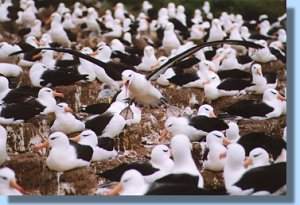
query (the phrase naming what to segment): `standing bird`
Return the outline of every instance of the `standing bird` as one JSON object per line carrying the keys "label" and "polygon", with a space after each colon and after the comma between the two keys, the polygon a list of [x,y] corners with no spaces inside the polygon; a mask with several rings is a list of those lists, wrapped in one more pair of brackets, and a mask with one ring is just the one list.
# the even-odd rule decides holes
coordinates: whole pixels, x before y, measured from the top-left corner
{"label": "standing bird", "polygon": [[131,70],[126,70],[122,72],[122,77],[124,84],[125,88],[128,90],[130,98],[135,100],[136,102],[146,106],[157,106],[162,103],[166,103],[166,100],[158,89],[153,86],[146,78],[144,75],[135,72]]}
{"label": "standing bird", "polygon": [[223,40],[226,36],[226,34],[222,29],[220,21],[217,19],[213,19],[212,22],[211,29],[210,27],[209,35],[207,41],[208,42]]}
{"label": "standing bird", "polygon": [[89,166],[93,155],[93,151],[92,147],[86,145],[82,145],[75,142],[69,141],[68,137],[64,133],[60,132],[54,132],[49,136],[48,140],[43,143],[35,145],[33,149],[38,150],[47,147],[52,147],[46,160],[46,164],[48,168],[55,171],[62,172],[74,169],[80,167],[84,167]]}
{"label": "standing bird", "polygon": [[69,134],[82,131],[85,127],[85,124],[79,120],[75,118],[76,117],[72,114],[73,110],[65,103],[60,103],[58,104],[57,104],[54,112],[55,114],[55,120],[50,128],[51,133],[52,132],[56,132],[58,131],[68,135]]}
{"label": "standing bird", "polygon": [[106,138],[100,138],[98,139],[96,133],[91,130],[84,130],[77,136],[70,139],[74,140],[80,144],[85,145],[91,146],[93,148],[93,152],[92,161],[99,161],[103,160],[112,159],[116,157],[117,156],[117,152],[113,147],[113,140]]}
{"label": "standing bird", "polygon": [[151,158],[149,162],[142,162],[124,163],[110,170],[105,171],[99,174],[100,176],[110,180],[113,181],[120,181],[123,174],[127,171],[133,169],[139,171],[144,177],[146,182],[151,183],[156,180],[170,173],[174,165],[174,163],[172,159],[170,159],[171,154],[169,149],[167,146],[163,145],[156,145],[152,150],[151,154]]}
{"label": "standing bird", "polygon": [[208,150],[207,160],[203,162],[203,165],[204,169],[215,171],[222,171],[224,167],[225,161],[226,160],[222,157],[225,152],[226,154],[226,150],[225,145],[227,145],[227,142],[225,137],[223,133],[218,131],[211,131],[206,137],[206,141],[207,145],[209,152]]}
{"label": "standing bird", "polygon": [[165,125],[165,129],[169,131],[172,135],[183,134],[187,135],[191,141],[196,141],[201,140],[203,136],[205,136],[210,132],[215,130],[222,131],[223,131],[229,128],[228,127],[226,123],[222,120],[216,118],[212,118],[205,116],[201,115],[189,118],[183,117],[170,117],[166,120]]}
{"label": "standing bird", "polygon": [[273,89],[268,89],[264,91],[262,102],[257,102],[253,100],[243,100],[233,104],[229,107],[222,109],[231,115],[233,115],[246,118],[257,119],[259,120],[273,118],[278,117],[285,113],[282,105],[286,100],[281,94],[279,94],[277,90]]}
{"label": "standing bird", "polygon": [[167,24],[164,31],[164,36],[162,40],[162,46],[166,52],[170,53],[173,49],[177,49],[181,44],[174,30],[174,26],[173,23],[167,23]]}

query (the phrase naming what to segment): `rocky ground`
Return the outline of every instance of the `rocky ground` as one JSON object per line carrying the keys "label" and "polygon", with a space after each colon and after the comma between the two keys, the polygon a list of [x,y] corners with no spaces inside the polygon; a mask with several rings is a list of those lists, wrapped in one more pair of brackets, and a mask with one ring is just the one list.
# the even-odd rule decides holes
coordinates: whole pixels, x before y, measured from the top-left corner
{"label": "rocky ground", "polygon": [[[8,133],[8,148],[10,159],[5,165],[15,170],[19,183],[32,195],[62,195],[66,194],[70,195],[74,194],[79,195],[95,195],[100,187],[104,187],[107,184],[105,180],[97,176],[98,173],[114,167],[121,163],[149,159],[150,150],[155,144],[162,143],[168,144],[169,139],[162,139],[159,134],[163,127],[166,119],[166,111],[164,107],[152,109],[143,108],[142,116],[142,120],[140,124],[126,128],[122,134],[115,139],[115,148],[119,151],[119,155],[117,159],[109,160],[93,163],[91,167],[73,170],[66,172],[61,175],[48,169],[45,164],[45,153],[34,153],[31,149],[32,144],[39,142],[49,134],[49,128],[54,119],[54,116],[41,116],[21,125],[14,125],[6,126]],[[97,97],[101,84],[97,82],[89,83],[80,83],[70,86],[60,86],[55,89],[65,94],[65,98],[61,100],[66,102],[78,113],[81,106],[98,102]],[[241,120],[238,122],[241,135],[254,131],[262,131],[275,136],[281,137],[286,123],[286,117],[284,116],[279,118],[259,121],[255,120]],[[192,95],[195,95],[201,105],[205,101],[203,91],[199,89],[187,88],[178,88],[171,86],[169,87],[161,87],[161,91],[169,100],[170,104],[182,109],[188,105]],[[260,95],[246,95],[237,97],[224,97],[212,102],[216,114],[220,113],[222,108],[242,99],[261,99]],[[263,65],[263,71],[277,70],[279,74],[279,81],[278,88],[282,93],[286,83],[285,65],[280,62],[274,62]],[[209,171],[203,171],[206,187],[218,189],[223,187],[223,183],[222,174]],[[199,144],[194,144],[193,151],[193,156],[200,171],[202,166],[201,157],[201,149]],[[28,76],[26,71],[20,79],[21,84],[28,84]]]}

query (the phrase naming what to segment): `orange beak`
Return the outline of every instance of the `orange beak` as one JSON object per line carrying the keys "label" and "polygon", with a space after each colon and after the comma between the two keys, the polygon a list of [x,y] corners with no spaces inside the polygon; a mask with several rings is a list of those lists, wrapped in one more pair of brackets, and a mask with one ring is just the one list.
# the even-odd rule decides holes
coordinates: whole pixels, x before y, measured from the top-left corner
{"label": "orange beak", "polygon": [[212,118],[216,118],[217,117],[213,111],[211,112],[210,112],[209,116]]}
{"label": "orange beak", "polygon": [[41,150],[41,149],[49,147],[49,142],[47,141],[44,142],[39,144],[37,144],[33,146],[33,150],[36,151]]}
{"label": "orange beak", "polygon": [[120,194],[120,193],[123,189],[122,183],[118,183],[114,188],[107,193],[108,196],[116,196]]}
{"label": "orange beak", "polygon": [[244,167],[246,168],[253,164],[253,160],[249,157],[245,157],[247,158],[244,160]]}
{"label": "orange beak", "polygon": [[130,87],[129,86],[130,81],[128,80],[124,81],[123,82],[126,88]]}
{"label": "orange beak", "polygon": [[225,159],[226,157],[226,152],[224,152],[225,153],[222,153],[219,155],[219,159]]}
{"label": "orange beak", "polygon": [[277,99],[278,99],[282,101],[286,101],[286,98],[283,96],[279,94],[277,95]]}
{"label": "orange beak", "polygon": [[78,135],[72,138],[69,139],[76,142],[78,142],[80,141],[80,135]]}
{"label": "orange beak", "polygon": [[53,91],[53,96],[55,97],[59,97],[64,98],[64,94],[59,92]]}
{"label": "orange beak", "polygon": [[204,80],[203,85],[207,85],[210,81],[206,80],[208,81],[205,81]]}
{"label": "orange beak", "polygon": [[97,51],[94,51],[94,52],[89,55],[91,56],[96,56],[97,55]]}
{"label": "orange beak", "polygon": [[223,145],[228,146],[228,145],[232,143],[231,142],[228,138],[224,137],[226,138],[223,138]]}
{"label": "orange beak", "polygon": [[19,185],[18,184],[16,181],[17,180],[11,180],[9,184],[11,188],[13,188],[17,190],[23,194],[26,194],[25,190]]}
{"label": "orange beak", "polygon": [[32,58],[34,61],[37,60],[43,56],[41,55],[43,54],[39,53],[33,56],[32,57]]}
{"label": "orange beak", "polygon": [[262,72],[259,70],[258,70],[255,72],[259,75],[262,75]]}
{"label": "orange beak", "polygon": [[65,109],[64,107],[64,111],[67,112],[73,113],[73,111],[70,107],[66,107]]}

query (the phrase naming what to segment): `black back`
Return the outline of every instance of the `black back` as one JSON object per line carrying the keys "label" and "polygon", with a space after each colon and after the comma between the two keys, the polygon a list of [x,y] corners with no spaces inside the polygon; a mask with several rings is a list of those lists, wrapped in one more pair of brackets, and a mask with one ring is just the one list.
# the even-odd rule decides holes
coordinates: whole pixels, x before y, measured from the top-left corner
{"label": "black back", "polygon": [[238,79],[230,78],[231,79],[227,79],[220,83],[217,87],[219,89],[229,91],[236,90],[240,90],[238,91],[245,89],[247,87],[254,85],[251,81],[251,80]]}
{"label": "black back", "polygon": [[251,169],[245,172],[238,182],[234,183],[236,184],[234,185],[239,187],[243,190],[245,190],[253,188],[254,192],[261,191],[270,191],[268,192],[273,193],[275,192],[286,184],[286,171],[287,167],[285,162],[281,162],[266,166],[263,166]]}
{"label": "black back", "polygon": [[150,175],[159,170],[151,166],[151,164],[147,163],[141,163],[135,162],[137,163],[124,163],[112,169],[99,174],[100,176],[110,180],[113,181],[120,181],[123,174],[125,171],[133,169],[139,171],[141,174],[145,176]]}
{"label": "black back", "polygon": [[72,145],[75,149],[77,154],[77,158],[87,161],[91,161],[92,159],[93,154],[93,150],[92,147],[91,147],[87,145],[82,145],[75,142],[71,140],[69,140],[71,147]]}
{"label": "black back", "polygon": [[187,174],[170,174],[154,182],[151,186],[146,195],[223,195],[226,193],[225,190],[209,190],[198,188],[198,180],[199,180],[198,176],[194,176]]}
{"label": "black back", "polygon": [[2,108],[1,113],[1,117],[8,118],[12,118],[15,120],[23,120],[25,121],[30,119],[41,113],[45,108],[45,106],[44,106],[37,101],[37,100],[33,98],[23,102],[19,103],[15,103],[9,104]]}
{"label": "black back", "polygon": [[88,75],[83,75],[79,74],[77,70],[72,68],[64,69],[60,68],[62,69],[51,70],[47,70],[42,74],[41,78],[42,80],[40,84],[43,86],[46,86],[50,84],[52,86],[67,85],[71,85],[78,81],[87,79]]}
{"label": "black back", "polygon": [[286,149],[286,143],[282,138],[269,136],[264,133],[260,132],[255,132],[244,135],[238,141],[238,143],[242,145],[245,149],[245,152],[247,156],[248,156],[251,150],[257,147],[260,147],[265,149],[268,153],[272,155],[272,156],[276,161],[276,159],[281,153],[282,149]]}
{"label": "black back", "polygon": [[112,138],[106,137],[101,137],[99,138],[98,139],[98,146],[108,151],[112,151],[114,148],[114,140]]}
{"label": "black back", "polygon": [[210,118],[206,116],[195,116],[190,119],[189,125],[194,127],[199,130],[205,131],[206,132],[210,132],[215,130],[222,131],[228,129],[228,126],[224,121],[217,118]]}
{"label": "black back", "polygon": [[38,93],[40,89],[40,88],[35,87],[23,86],[21,87],[19,87],[12,90],[8,93],[7,94],[2,100],[3,102],[8,103],[18,103],[23,102],[30,98],[30,97],[34,97],[34,98],[38,97]]}
{"label": "black back", "polygon": [[105,128],[107,126],[114,115],[110,112],[106,112],[102,114],[98,116],[97,116],[94,118],[87,121],[86,120],[85,127],[88,129],[90,129],[95,132],[97,136],[100,136]]}
{"label": "black back", "polygon": [[217,73],[221,80],[222,79],[228,78],[243,79],[248,79],[252,78],[251,73],[247,72],[248,71],[243,71],[239,69],[233,69],[229,70],[226,70],[218,71],[218,73]]}
{"label": "black back", "polygon": [[195,81],[199,79],[199,76],[195,73],[185,73],[181,74],[177,75],[177,74],[169,79],[168,80],[172,83],[176,85],[182,86],[183,85],[187,84],[187,83]]}
{"label": "black back", "polygon": [[258,103],[252,100],[242,100],[224,109],[224,111],[228,112],[229,114],[243,117],[248,118],[255,116],[261,117],[265,117],[266,115],[274,110],[273,108],[264,103]]}

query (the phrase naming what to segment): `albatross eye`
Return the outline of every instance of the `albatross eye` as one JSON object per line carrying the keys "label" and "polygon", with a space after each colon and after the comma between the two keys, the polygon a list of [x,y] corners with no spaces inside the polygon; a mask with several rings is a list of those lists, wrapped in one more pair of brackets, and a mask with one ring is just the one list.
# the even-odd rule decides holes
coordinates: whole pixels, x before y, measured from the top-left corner
{"label": "albatross eye", "polygon": [[167,149],[163,149],[163,152],[168,152],[168,150]]}
{"label": "albatross eye", "polygon": [[51,137],[50,140],[54,140],[58,137]]}
{"label": "albatross eye", "polygon": [[209,111],[209,109],[207,108],[203,108],[207,111]]}
{"label": "albatross eye", "polygon": [[222,138],[222,136],[215,134],[214,135],[218,138]]}
{"label": "albatross eye", "polygon": [[260,153],[258,154],[253,155],[254,158],[258,157],[259,155],[260,157]]}
{"label": "albatross eye", "polygon": [[2,176],[0,177],[4,180],[7,180],[8,178],[4,176]]}
{"label": "albatross eye", "polygon": [[277,93],[273,91],[270,92],[275,95],[277,94]]}

